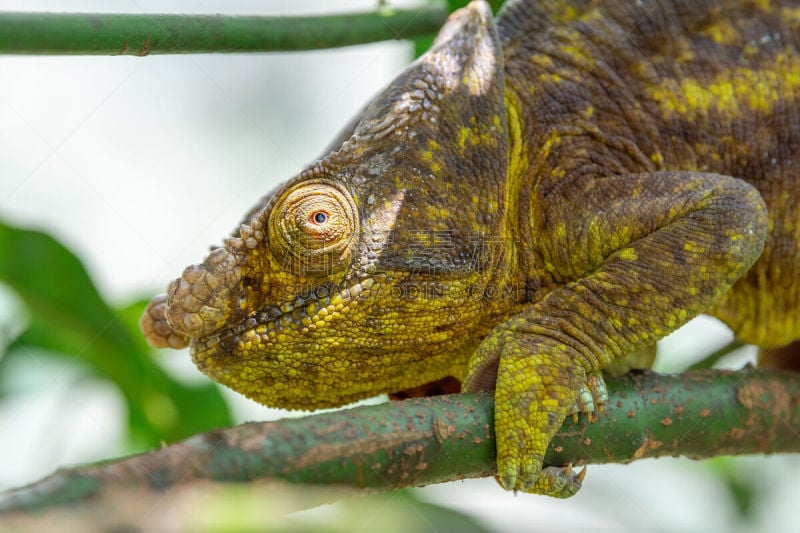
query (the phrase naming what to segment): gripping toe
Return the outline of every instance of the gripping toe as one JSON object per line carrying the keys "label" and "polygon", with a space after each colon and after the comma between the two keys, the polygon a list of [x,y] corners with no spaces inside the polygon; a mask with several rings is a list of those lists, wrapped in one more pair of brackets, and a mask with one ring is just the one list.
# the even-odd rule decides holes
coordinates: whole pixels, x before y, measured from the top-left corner
{"label": "gripping toe", "polygon": [[600,372],[595,372],[588,375],[586,382],[580,389],[578,393],[575,401],[568,414],[576,418],[578,413],[583,413],[591,420],[594,415],[602,412],[604,405],[608,400],[608,391],[602,376]]}

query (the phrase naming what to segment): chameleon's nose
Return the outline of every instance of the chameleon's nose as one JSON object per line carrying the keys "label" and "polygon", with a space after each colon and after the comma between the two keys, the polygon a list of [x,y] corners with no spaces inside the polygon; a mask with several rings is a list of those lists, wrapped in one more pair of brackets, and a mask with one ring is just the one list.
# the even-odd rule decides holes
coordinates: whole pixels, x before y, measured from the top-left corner
{"label": "chameleon's nose", "polygon": [[174,330],[169,324],[166,317],[166,306],[167,294],[161,293],[152,298],[141,317],[139,323],[140,329],[146,339],[150,345],[156,348],[165,348],[170,347],[176,349],[184,348],[188,345],[190,338]]}
{"label": "chameleon's nose", "polygon": [[186,336],[196,338],[209,335],[224,327],[236,313],[242,311],[241,300],[244,296],[241,292],[241,279],[237,255],[224,248],[217,248],[200,264],[187,267],[179,278],[171,283],[168,290],[164,315],[169,325],[173,330]]}

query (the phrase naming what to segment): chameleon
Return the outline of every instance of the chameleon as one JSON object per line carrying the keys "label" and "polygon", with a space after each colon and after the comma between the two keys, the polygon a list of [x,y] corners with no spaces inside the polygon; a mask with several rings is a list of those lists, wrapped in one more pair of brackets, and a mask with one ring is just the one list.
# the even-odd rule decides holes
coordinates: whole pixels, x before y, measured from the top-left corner
{"label": "chameleon", "polygon": [[265,405],[306,410],[338,406],[371,396],[407,390],[442,380],[457,380],[463,391],[494,391],[498,481],[506,489],[568,498],[580,488],[585,471],[541,465],[549,441],[568,415],[597,413],[608,397],[601,372],[632,354],[648,352],[656,341],[703,312],[722,319],[741,341],[759,346],[766,361],[791,361],[800,335],[800,223],[796,195],[800,182],[800,4],[794,0],[518,0],[505,4],[495,20],[486,2],[474,1],[451,15],[430,48],[374,98],[345,128],[319,159],[261,200],[245,215],[242,224],[201,262],[188,268],[146,307],[140,325],[152,346],[189,349],[195,365],[211,378]]}

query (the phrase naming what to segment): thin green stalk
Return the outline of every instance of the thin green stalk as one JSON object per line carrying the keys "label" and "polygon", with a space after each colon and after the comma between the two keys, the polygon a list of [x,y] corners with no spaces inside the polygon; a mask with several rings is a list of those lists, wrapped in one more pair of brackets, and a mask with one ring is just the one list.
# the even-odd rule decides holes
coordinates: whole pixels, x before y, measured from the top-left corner
{"label": "thin green stalk", "polygon": [[296,17],[199,15],[131,14],[16,13],[12,12],[0,13],[0,54],[69,55],[133,55],[203,53],[294,51],[346,46],[393,39],[407,39],[434,34],[445,21],[448,11],[441,5],[429,4],[418,9],[396,10],[382,9],[375,12]]}
{"label": "thin green stalk", "polygon": [[697,370],[710,369],[721,359],[727,355],[747,345],[735,340],[733,340],[719,349],[709,354],[699,361],[690,366],[687,370]]}

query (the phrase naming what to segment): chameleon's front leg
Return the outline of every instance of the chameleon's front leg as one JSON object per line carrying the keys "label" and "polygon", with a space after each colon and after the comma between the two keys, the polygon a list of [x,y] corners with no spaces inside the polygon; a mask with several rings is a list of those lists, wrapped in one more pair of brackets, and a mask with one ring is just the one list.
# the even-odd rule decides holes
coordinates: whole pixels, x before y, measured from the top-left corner
{"label": "chameleon's front leg", "polygon": [[[567,497],[577,493],[584,475],[569,468],[547,468],[541,473],[541,466],[548,443],[568,415],[582,410],[588,416],[604,398],[598,397],[597,402],[587,385],[587,368],[579,363],[580,357],[567,345],[545,337],[526,333],[525,319],[519,317],[505,323],[481,344],[480,355],[501,354],[497,370],[495,394],[495,416],[497,423],[498,478],[502,486],[559,497]],[[469,382],[466,386],[474,388],[477,383]],[[472,360],[477,363],[482,362],[480,357]]]}
{"label": "chameleon's front leg", "polygon": [[498,478],[505,488],[565,497],[575,494],[582,478],[570,469],[542,469],[542,461],[551,438],[577,404],[584,411],[602,398],[592,399],[589,390],[602,397],[603,387],[597,383],[597,372],[613,361],[648,346],[709,307],[755,262],[762,250],[767,228],[766,209],[758,192],[741,180],[713,174],[667,172],[622,176],[579,183],[566,189],[590,191],[590,195],[573,194],[569,197],[548,198],[542,216],[551,225],[555,219],[569,225],[569,231],[558,231],[548,240],[532,244],[549,270],[574,279],[552,290],[519,313],[497,326],[473,354],[464,383],[464,390],[495,390]]}

